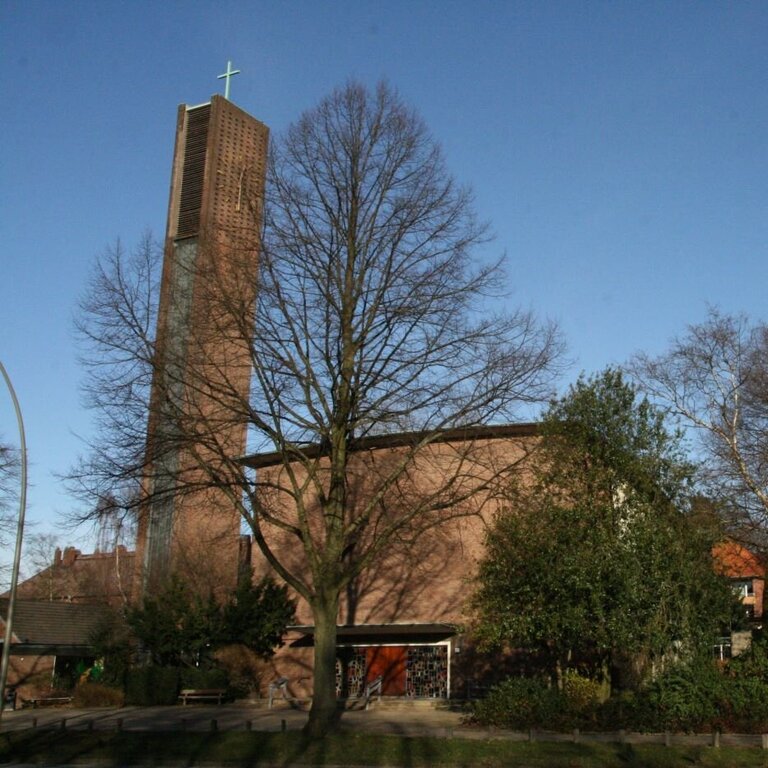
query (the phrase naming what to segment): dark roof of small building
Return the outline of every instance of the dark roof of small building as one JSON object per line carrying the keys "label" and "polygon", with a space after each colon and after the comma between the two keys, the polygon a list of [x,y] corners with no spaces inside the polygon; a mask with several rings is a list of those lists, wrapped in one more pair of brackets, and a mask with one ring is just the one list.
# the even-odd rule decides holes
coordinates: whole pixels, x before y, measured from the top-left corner
{"label": "dark roof of small building", "polygon": [[[536,423],[521,423],[519,424],[491,425],[478,425],[444,430],[438,433],[430,440],[430,444],[464,441],[501,439],[531,437],[538,434],[540,425]],[[352,450],[356,451],[385,449],[416,445],[431,435],[429,431],[392,433],[367,436],[352,442]],[[273,466],[281,463],[283,455],[280,450],[243,456],[240,461],[253,468],[259,468]],[[323,455],[321,446],[314,444],[297,446],[302,455],[308,458],[315,458]]]}
{"label": "dark roof of small building", "polygon": [[[85,650],[90,646],[93,633],[109,615],[109,610],[105,606],[29,600],[17,600],[14,608],[12,652],[62,653],[65,648],[71,651],[79,648]],[[9,599],[0,599],[0,622],[4,629],[9,603]]]}

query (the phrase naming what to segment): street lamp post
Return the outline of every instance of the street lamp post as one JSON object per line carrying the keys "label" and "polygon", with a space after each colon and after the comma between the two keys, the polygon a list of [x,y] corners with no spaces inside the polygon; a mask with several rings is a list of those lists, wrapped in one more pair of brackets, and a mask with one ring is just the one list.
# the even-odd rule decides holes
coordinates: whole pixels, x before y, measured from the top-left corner
{"label": "street lamp post", "polygon": [[27,477],[27,456],[25,434],[21,411],[15,391],[5,368],[0,360],[0,370],[10,393],[13,402],[18,424],[20,440],[21,487],[19,501],[19,510],[16,541],[11,578],[10,592],[2,653],[2,662],[0,668],[0,720],[5,704],[6,690],[12,634],[12,628],[21,555],[26,505]]}

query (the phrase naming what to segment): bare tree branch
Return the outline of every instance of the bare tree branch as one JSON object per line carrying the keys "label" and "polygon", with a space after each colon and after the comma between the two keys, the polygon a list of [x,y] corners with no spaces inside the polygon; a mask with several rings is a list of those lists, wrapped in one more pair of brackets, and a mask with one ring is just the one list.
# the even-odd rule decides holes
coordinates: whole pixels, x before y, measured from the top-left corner
{"label": "bare tree branch", "polygon": [[[20,471],[20,457],[19,450],[0,441],[0,547],[6,551],[11,552],[16,533],[18,511],[17,507],[20,489],[19,485]],[[0,580],[5,581],[6,577],[10,578],[10,562],[0,563]]]}
{"label": "bare tree branch", "polygon": [[632,371],[648,392],[660,400],[690,428],[697,437],[703,460],[702,476],[708,496],[718,501],[731,522],[743,530],[745,526],[764,535],[768,528],[768,327],[762,322],[752,323],[744,315],[725,315],[712,308],[702,324],[689,326],[686,334],[673,340],[670,351],[656,359],[640,354],[633,362]]}

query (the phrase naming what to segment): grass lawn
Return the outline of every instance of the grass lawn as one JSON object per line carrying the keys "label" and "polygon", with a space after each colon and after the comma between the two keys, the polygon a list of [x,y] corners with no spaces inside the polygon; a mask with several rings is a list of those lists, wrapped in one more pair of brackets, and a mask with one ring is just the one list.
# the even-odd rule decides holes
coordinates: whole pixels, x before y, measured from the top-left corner
{"label": "grass lawn", "polygon": [[217,733],[184,733],[90,732],[29,730],[0,734],[0,763],[15,762],[42,764],[95,763],[126,766],[144,764],[194,766],[205,762],[236,766],[285,765],[290,764],[352,766],[478,766],[485,768],[516,766],[528,768],[661,768],[701,766],[709,768],[739,768],[768,767],[768,753],[758,749],[665,747],[654,745],[625,745],[536,743],[380,736],[368,734],[338,734],[321,742],[307,743],[296,733],[221,732]]}

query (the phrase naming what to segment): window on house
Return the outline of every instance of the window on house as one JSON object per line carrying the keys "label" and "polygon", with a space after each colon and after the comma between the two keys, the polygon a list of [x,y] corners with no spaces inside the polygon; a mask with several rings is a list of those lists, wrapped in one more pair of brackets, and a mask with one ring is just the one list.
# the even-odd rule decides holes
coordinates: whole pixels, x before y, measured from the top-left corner
{"label": "window on house", "polygon": [[732,658],[732,651],[731,636],[727,637],[721,637],[717,638],[713,647],[713,654],[715,659],[722,661]]}
{"label": "window on house", "polygon": [[752,579],[744,579],[740,580],[733,581],[733,587],[738,597],[742,599],[749,597],[754,597],[754,585]]}

